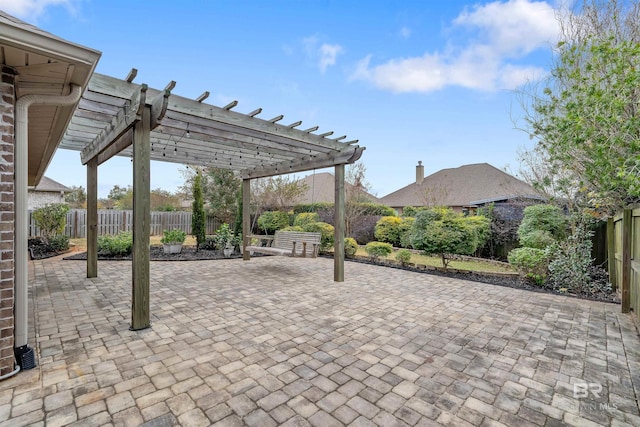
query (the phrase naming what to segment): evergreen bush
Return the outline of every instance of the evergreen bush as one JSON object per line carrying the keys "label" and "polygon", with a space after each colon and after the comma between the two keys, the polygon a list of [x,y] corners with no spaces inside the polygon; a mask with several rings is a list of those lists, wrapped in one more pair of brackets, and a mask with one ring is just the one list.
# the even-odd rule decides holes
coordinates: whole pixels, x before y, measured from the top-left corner
{"label": "evergreen bush", "polygon": [[317,232],[321,233],[321,238],[320,251],[328,251],[334,244],[334,227],[328,223],[320,222],[316,222],[314,223],[310,223],[303,227],[303,231],[308,232]]}
{"label": "evergreen bush", "polygon": [[117,235],[106,235],[98,237],[98,251],[108,256],[122,256],[131,254],[133,242],[133,237],[131,232],[122,232]]}
{"label": "evergreen bush", "polygon": [[350,258],[354,257],[357,252],[358,248],[358,245],[355,239],[348,237],[344,239],[344,245],[345,257]]}
{"label": "evergreen bush", "polygon": [[266,211],[259,216],[258,220],[258,224],[259,228],[265,232],[265,234],[274,234],[276,230],[282,229],[290,225],[289,222],[289,216],[286,212],[278,211]]}
{"label": "evergreen bush", "polygon": [[412,255],[410,251],[406,249],[400,249],[396,254],[395,259],[399,262],[400,262],[402,266],[405,266],[409,264],[411,260]]}
{"label": "evergreen bush", "polygon": [[377,260],[381,257],[385,257],[389,255],[393,252],[393,248],[391,244],[383,242],[379,242],[373,241],[375,242],[370,242],[365,245],[365,250],[372,260]]}

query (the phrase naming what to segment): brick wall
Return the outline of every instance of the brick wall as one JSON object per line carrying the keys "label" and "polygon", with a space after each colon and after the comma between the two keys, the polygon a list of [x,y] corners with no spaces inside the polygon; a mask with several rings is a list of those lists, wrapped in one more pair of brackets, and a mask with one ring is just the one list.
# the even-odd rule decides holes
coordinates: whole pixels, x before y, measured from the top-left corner
{"label": "brick wall", "polygon": [[3,66],[0,74],[0,376],[13,371],[15,358],[13,353],[14,341],[14,232],[15,228],[14,219],[14,114],[15,102],[14,79],[14,69]]}

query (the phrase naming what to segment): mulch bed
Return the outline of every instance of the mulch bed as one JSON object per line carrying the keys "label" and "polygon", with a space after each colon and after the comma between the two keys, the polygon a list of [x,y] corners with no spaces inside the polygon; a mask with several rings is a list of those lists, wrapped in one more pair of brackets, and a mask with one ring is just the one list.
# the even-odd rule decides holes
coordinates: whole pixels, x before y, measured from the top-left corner
{"label": "mulch bed", "polygon": [[[199,249],[199,251],[195,251],[195,246],[183,246],[181,253],[175,254],[165,254],[161,245],[154,245],[150,247],[150,260],[155,261],[188,261],[207,260],[226,259],[241,258],[242,254],[234,253],[229,257],[225,257],[220,251]],[[108,260],[117,261],[132,260],[132,255],[120,256],[114,256],[98,253],[98,260]],[[62,258],[65,260],[87,260],[87,252],[81,252]]]}
{"label": "mulch bed", "polygon": [[536,286],[522,279],[519,275],[513,274],[486,273],[482,272],[465,271],[453,269],[444,270],[442,269],[425,269],[409,265],[405,266],[391,262],[380,261],[374,262],[365,257],[359,257],[355,258],[348,258],[347,261],[357,262],[374,265],[380,265],[393,268],[445,277],[478,282],[536,292],[573,297],[588,300],[620,304],[620,299],[616,293],[581,294],[564,292],[558,292],[550,288]]}

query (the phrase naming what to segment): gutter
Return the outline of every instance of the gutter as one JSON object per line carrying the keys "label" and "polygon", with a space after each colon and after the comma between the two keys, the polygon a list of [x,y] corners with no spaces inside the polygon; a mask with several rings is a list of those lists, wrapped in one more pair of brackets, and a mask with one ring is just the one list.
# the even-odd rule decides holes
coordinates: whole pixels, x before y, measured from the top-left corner
{"label": "gutter", "polygon": [[27,261],[28,247],[28,209],[27,205],[28,179],[28,109],[32,104],[44,105],[67,106],[74,105],[79,101],[82,94],[82,87],[71,83],[69,95],[57,96],[34,94],[24,95],[17,100],[15,110],[15,147],[14,151],[15,177],[14,191],[15,197],[15,293],[14,297],[15,317],[15,328],[14,351],[19,364],[22,369],[29,369],[35,367],[35,361],[23,360],[25,356],[33,358],[33,350],[27,346],[28,316],[28,265]]}

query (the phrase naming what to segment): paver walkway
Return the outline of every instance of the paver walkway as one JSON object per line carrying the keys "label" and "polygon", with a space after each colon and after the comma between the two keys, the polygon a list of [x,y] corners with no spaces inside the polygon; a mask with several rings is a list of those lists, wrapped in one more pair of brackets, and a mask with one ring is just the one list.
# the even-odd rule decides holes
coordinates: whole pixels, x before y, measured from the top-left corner
{"label": "paver walkway", "polygon": [[640,391],[640,342],[633,318],[619,313],[619,306],[444,278],[399,270],[346,262],[345,283],[332,282],[333,262],[328,259],[293,259],[272,257],[241,260],[151,263],[151,329],[129,332],[131,262],[99,262],[99,278],[86,279],[85,262],[56,259],[31,262],[34,332],[29,345],[36,346],[38,367],[0,382],[0,426],[38,425],[253,426],[406,426],[541,426],[640,425],[638,398]]}

